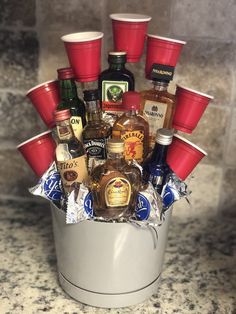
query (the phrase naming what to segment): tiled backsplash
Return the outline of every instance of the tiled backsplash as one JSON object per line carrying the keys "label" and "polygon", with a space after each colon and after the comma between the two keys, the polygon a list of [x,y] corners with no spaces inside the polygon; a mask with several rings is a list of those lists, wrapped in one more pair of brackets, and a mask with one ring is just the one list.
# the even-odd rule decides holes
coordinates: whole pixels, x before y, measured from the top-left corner
{"label": "tiled backsplash", "polygon": [[[36,183],[36,178],[14,146],[46,129],[32,106],[25,96],[27,90],[37,84],[55,78],[57,68],[67,66],[68,62],[60,36],[66,33],[89,30],[100,30],[104,32],[103,59],[103,69],[107,67],[106,57],[108,51],[112,49],[112,39],[110,13],[121,12],[143,13],[153,16],[148,29],[150,33],[187,41],[176,69],[175,78],[170,90],[174,91],[176,82],[212,95],[216,98],[210,104],[197,128],[189,138],[208,152],[209,156],[196,169],[194,177],[189,184],[192,194],[190,198],[191,206],[182,201],[176,207],[176,214],[185,216],[207,212],[217,213],[218,210],[224,214],[235,209],[236,203],[235,189],[236,185],[236,39],[235,31],[236,25],[236,4],[227,5],[219,0],[182,1],[166,0],[102,0],[94,2],[93,0],[58,0],[44,1],[26,0],[22,2],[12,0],[1,2],[0,19],[0,132],[0,169],[1,173],[0,182],[1,195],[5,197],[31,198],[26,188]],[[144,56],[141,62],[127,66],[136,75],[136,89],[141,90],[150,84],[144,79]]]}

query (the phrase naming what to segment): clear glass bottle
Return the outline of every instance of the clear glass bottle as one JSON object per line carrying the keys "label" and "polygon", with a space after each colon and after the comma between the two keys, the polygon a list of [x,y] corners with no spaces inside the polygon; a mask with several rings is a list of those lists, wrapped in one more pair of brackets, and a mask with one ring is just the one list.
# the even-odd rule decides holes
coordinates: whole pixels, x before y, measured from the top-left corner
{"label": "clear glass bottle", "polygon": [[148,90],[141,91],[142,102],[141,103],[141,113],[146,117],[149,124],[149,150],[151,151],[155,144],[156,133],[158,129],[162,128],[166,128],[171,129],[172,127],[172,121],[174,113],[176,101],[175,100],[175,95],[168,93],[168,87],[169,81],[164,81],[156,80],[152,79],[152,88]]}
{"label": "clear glass bottle", "polygon": [[173,131],[169,129],[164,128],[157,130],[156,141],[152,154],[145,160],[143,166],[143,182],[146,183],[151,182],[157,192],[161,195],[162,189],[165,183],[167,175],[170,171],[169,167],[166,162],[166,159],[168,148],[172,141],[173,135]]}
{"label": "clear glass bottle", "polygon": [[104,163],[107,157],[106,146],[107,141],[111,135],[111,126],[107,123],[102,120],[102,113],[100,107],[100,102],[98,98],[98,90],[85,90],[84,93],[84,100],[86,104],[87,113],[87,117],[88,121],[82,133],[82,136],[85,149],[87,153],[88,159],[88,165],[89,171],[95,166],[99,164]]}
{"label": "clear glass bottle", "polygon": [[65,193],[69,192],[74,188],[78,188],[79,184],[84,181],[88,180],[87,163],[87,159],[85,151],[83,145],[74,135],[70,122],[71,115],[69,109],[64,109],[66,110],[55,111],[55,117],[56,127],[58,138],[58,144],[56,148],[56,160],[57,166],[61,176],[63,186]]}
{"label": "clear glass bottle", "polygon": [[59,110],[70,109],[71,116],[70,121],[74,133],[77,139],[81,141],[82,139],[82,131],[86,124],[86,112],[84,102],[78,97],[76,85],[74,79],[74,74],[72,68],[62,68],[57,70],[60,88],[60,93],[61,101],[56,109]]}
{"label": "clear glass bottle", "polygon": [[134,166],[128,165],[124,158],[124,142],[118,138],[118,140],[110,139],[107,144],[108,154],[108,158],[105,164],[95,167],[92,172],[89,186],[93,196],[93,206],[96,217],[97,216],[109,219],[117,219],[123,217],[127,218],[134,213],[137,195],[140,188],[141,180],[141,174],[139,169]]}
{"label": "clear glass bottle", "polygon": [[130,91],[123,94],[122,100],[123,104],[123,108],[125,109],[125,113],[121,117],[117,119],[113,127],[112,132],[112,138],[116,139],[120,139],[124,140],[125,144],[125,159],[129,161],[134,160],[141,164],[147,155],[148,151],[149,131],[149,127],[148,123],[145,118],[138,114],[140,107],[141,98],[139,93],[134,91]]}

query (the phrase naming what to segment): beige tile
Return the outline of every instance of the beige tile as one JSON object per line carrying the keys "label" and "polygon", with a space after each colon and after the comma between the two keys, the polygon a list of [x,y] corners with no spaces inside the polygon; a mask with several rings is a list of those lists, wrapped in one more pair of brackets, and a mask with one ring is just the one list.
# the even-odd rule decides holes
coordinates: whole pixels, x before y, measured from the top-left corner
{"label": "beige tile", "polygon": [[226,168],[224,174],[222,187],[221,192],[221,200],[220,207],[219,209],[223,216],[224,215],[231,215],[236,216],[236,169],[236,165],[235,163],[234,168]]}
{"label": "beige tile", "polygon": [[229,130],[229,136],[227,148],[225,156],[225,161],[227,165],[236,167],[236,109],[234,109],[232,115],[231,119],[231,124]]}

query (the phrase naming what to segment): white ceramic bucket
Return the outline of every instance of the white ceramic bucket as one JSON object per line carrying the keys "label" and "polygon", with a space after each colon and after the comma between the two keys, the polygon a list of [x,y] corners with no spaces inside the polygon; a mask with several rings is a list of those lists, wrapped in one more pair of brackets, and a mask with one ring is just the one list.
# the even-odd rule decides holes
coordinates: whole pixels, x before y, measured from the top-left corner
{"label": "white ceramic bucket", "polygon": [[90,221],[86,221],[72,225],[65,224],[65,213],[54,206],[52,208],[53,227],[57,258],[59,276],[59,280],[62,287],[70,296],[79,301],[92,306],[110,308],[129,306],[139,303],[150,297],[152,294],[156,293],[161,274],[171,214],[172,210],[170,208],[165,214],[165,220],[162,225],[156,228],[142,228],[126,223],[111,223]]}

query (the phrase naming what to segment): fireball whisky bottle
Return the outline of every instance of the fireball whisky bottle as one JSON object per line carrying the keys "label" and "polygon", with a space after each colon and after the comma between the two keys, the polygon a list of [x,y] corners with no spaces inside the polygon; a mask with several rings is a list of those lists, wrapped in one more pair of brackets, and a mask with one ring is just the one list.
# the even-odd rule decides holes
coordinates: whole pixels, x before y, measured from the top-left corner
{"label": "fireball whisky bottle", "polygon": [[117,119],[113,127],[112,132],[112,138],[116,139],[119,138],[125,141],[125,159],[129,161],[135,160],[139,163],[142,163],[148,152],[149,128],[148,122],[145,119],[145,118],[138,114],[140,107],[141,98],[139,93],[134,91],[130,91],[123,94],[122,100],[123,102],[123,106],[126,111],[121,117]]}
{"label": "fireball whisky bottle", "polygon": [[157,129],[164,128],[172,129],[172,121],[174,113],[175,107],[175,95],[170,94],[167,90],[169,82],[165,81],[155,80],[153,78],[152,85],[152,89],[143,91],[141,93],[142,100],[141,105],[141,113],[147,118],[149,125],[149,150],[152,150],[154,148]]}
{"label": "fireball whisky bottle", "polygon": [[140,171],[137,167],[128,165],[124,158],[124,142],[118,138],[118,140],[110,139],[107,144],[108,154],[108,159],[103,165],[99,165],[93,169],[89,185],[93,196],[93,207],[96,216],[111,219],[117,219],[123,217],[127,218],[134,213],[137,195],[141,184],[141,175]]}

